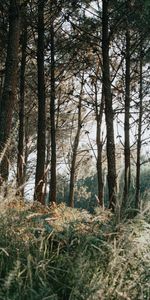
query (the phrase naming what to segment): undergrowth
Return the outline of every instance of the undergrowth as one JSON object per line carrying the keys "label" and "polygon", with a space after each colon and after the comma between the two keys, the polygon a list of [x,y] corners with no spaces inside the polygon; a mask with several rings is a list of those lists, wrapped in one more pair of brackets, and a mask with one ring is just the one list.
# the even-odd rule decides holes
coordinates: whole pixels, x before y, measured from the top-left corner
{"label": "undergrowth", "polygon": [[131,220],[129,220],[122,224],[116,224],[115,217],[111,214],[109,210],[104,211],[99,209],[92,215],[83,210],[71,209],[62,204],[56,207],[44,208],[39,204],[27,205],[17,199],[0,203],[0,300],[83,300],[118,300],[125,299],[130,300],[150,299],[150,239],[149,208],[142,214]]}

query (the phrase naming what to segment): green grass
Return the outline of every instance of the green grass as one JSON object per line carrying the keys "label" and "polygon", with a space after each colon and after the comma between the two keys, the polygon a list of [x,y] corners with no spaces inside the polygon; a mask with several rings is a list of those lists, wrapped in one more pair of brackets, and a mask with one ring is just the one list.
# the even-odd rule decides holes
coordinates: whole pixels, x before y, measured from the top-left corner
{"label": "green grass", "polygon": [[150,239],[149,208],[142,214],[137,216],[133,220],[129,220],[123,224],[116,224],[114,216],[108,211],[97,210],[96,214],[92,215],[83,210],[71,209],[62,205],[52,208],[43,208],[38,204],[31,206],[27,206],[18,201],[9,201],[1,205],[0,222],[0,300],[39,300],[102,300],[132,299],[130,300],[150,299]]}

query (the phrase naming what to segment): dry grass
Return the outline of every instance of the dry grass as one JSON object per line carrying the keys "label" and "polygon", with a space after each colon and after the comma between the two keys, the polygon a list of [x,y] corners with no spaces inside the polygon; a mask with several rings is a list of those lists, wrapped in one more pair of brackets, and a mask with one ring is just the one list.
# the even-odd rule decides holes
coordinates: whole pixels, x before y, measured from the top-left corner
{"label": "dry grass", "polygon": [[25,203],[11,194],[11,201],[10,198],[0,202],[0,233],[1,237],[0,244],[0,300],[10,299],[33,300],[44,300],[48,299],[57,300],[119,300],[123,299],[138,300],[150,300],[150,230],[149,217],[150,213],[148,207],[143,213],[132,220],[129,220],[125,223],[116,225],[115,218],[109,210],[104,211],[99,208],[93,216],[84,210],[71,209],[62,204],[58,206],[44,207],[38,203],[35,203],[30,205]]}

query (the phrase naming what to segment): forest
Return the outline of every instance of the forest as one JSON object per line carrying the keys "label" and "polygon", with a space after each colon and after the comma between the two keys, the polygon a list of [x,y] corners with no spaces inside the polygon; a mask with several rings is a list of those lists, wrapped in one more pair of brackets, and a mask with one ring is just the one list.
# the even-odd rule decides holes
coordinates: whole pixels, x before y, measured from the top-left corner
{"label": "forest", "polygon": [[150,0],[0,0],[0,300],[104,300],[150,300],[150,119]]}

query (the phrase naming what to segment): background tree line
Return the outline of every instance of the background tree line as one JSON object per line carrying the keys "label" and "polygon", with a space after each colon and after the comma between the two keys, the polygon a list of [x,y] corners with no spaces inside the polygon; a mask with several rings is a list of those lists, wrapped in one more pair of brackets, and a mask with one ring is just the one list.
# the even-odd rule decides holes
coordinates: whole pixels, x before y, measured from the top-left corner
{"label": "background tree line", "polygon": [[[31,178],[35,178],[34,199],[44,204],[46,194],[49,202],[57,202],[60,196],[59,189],[61,182],[65,188],[67,183],[67,194],[63,194],[68,200],[68,204],[73,207],[79,186],[89,178],[90,167],[96,179],[96,188],[94,182],[91,188],[91,194],[95,188],[97,202],[102,206],[106,205],[114,211],[117,204],[120,189],[120,204],[124,210],[132,193],[133,168],[135,172],[135,178],[133,198],[133,207],[139,209],[141,205],[141,167],[149,163],[149,130],[150,122],[149,113],[150,109],[149,92],[150,83],[149,76],[150,45],[149,40],[150,24],[149,20],[150,6],[149,2],[145,0],[136,1],[126,0],[81,1],[45,0],[34,1],[8,0],[0,4],[0,48],[1,52],[0,61],[0,162],[1,184],[6,183],[15,175],[16,181],[17,193],[24,197],[26,183]],[[89,197],[83,193],[83,198]],[[118,172],[122,168],[121,176]],[[121,181],[121,189],[118,188]]]}

